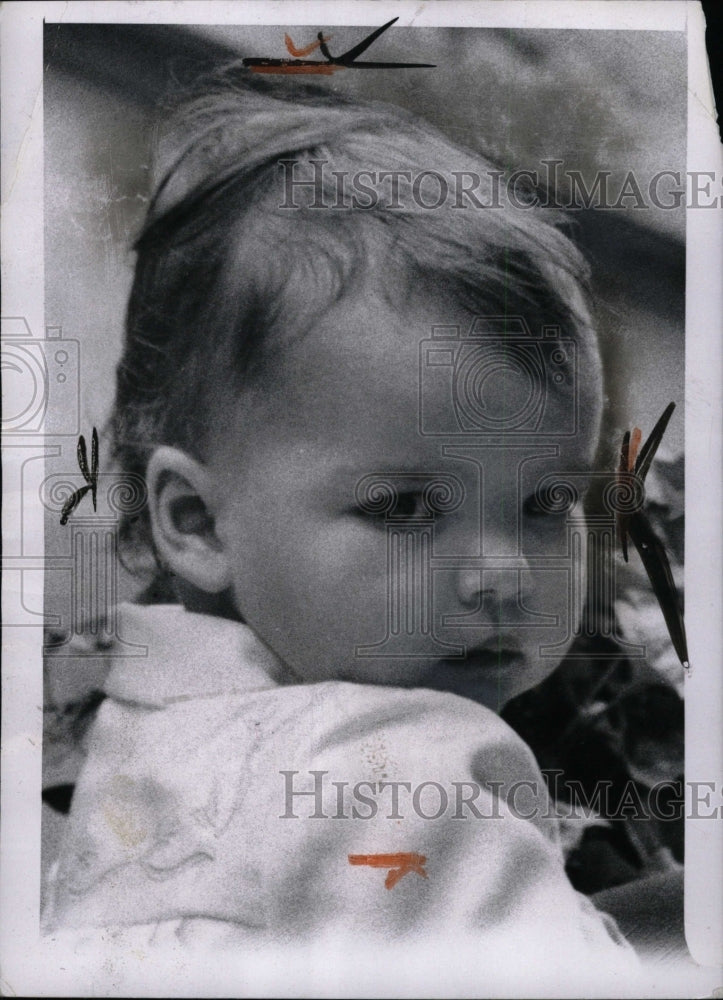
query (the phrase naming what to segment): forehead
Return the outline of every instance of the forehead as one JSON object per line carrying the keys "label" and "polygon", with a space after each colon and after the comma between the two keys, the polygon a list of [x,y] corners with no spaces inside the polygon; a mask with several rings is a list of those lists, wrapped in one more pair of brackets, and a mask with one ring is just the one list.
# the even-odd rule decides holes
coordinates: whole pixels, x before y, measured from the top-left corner
{"label": "forehead", "polygon": [[401,461],[420,445],[416,418],[419,396],[419,348],[435,323],[451,323],[450,305],[413,294],[388,295],[382,285],[365,283],[364,289],[335,303],[300,336],[276,337],[265,349],[261,377],[240,396],[239,417],[248,430],[252,429],[257,447],[273,448],[282,439],[320,449],[336,447],[372,461],[383,452],[390,461]]}
{"label": "forehead", "polygon": [[[510,338],[485,338],[483,342],[463,341],[476,317],[443,291],[410,283],[394,288],[392,278],[386,281],[366,281],[355,293],[341,298],[300,336],[277,337],[265,352],[262,375],[242,391],[230,420],[223,420],[226,441],[233,441],[236,459],[280,455],[305,455],[307,460],[370,471],[378,468],[421,469],[440,462],[440,436],[426,432],[454,424],[455,378],[467,355],[467,369],[482,368],[492,352],[504,353]],[[559,433],[574,401],[565,385],[560,389],[544,371],[551,351],[541,354],[542,365],[527,365],[520,373],[502,363],[484,381],[480,405],[515,412],[520,411],[540,372],[546,393],[546,429]],[[579,404],[586,417],[578,434],[565,442],[566,453],[589,463],[596,444],[599,400],[582,394]],[[429,348],[442,346],[443,363],[432,371],[428,364]],[[293,330],[294,313],[285,319]],[[526,344],[523,339],[521,351],[525,361]],[[530,337],[531,350],[537,341]]]}

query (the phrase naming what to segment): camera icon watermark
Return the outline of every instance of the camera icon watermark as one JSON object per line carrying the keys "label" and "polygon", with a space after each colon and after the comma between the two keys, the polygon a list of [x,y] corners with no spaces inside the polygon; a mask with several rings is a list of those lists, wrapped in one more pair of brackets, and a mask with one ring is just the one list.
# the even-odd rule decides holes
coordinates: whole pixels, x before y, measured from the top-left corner
{"label": "camera icon watermark", "polygon": [[465,333],[459,326],[433,326],[432,337],[420,343],[419,398],[419,429],[423,436],[514,434],[542,434],[558,437],[574,436],[578,429],[578,380],[576,343],[562,337],[559,326],[545,325],[535,336],[522,316],[477,317]]}
{"label": "camera icon watermark", "polygon": [[[588,372],[580,372],[581,345],[553,323],[541,324],[536,334],[524,316],[480,315],[464,329],[459,324],[437,325],[419,343],[417,432],[428,441],[429,460],[453,463],[432,478],[460,481],[454,519],[446,521],[447,511],[430,507],[421,496],[413,516],[398,517],[392,485],[403,474],[366,476],[357,485],[357,506],[383,514],[387,536],[387,607],[382,639],[355,648],[358,656],[432,656],[445,645],[457,647],[444,658],[464,657],[469,645],[494,633],[510,635],[519,645],[533,648],[536,660],[560,659],[575,641],[599,636],[614,643],[630,657],[645,657],[645,646],[628,642],[619,633],[614,613],[617,579],[615,559],[616,517],[641,509],[645,492],[635,475],[586,468],[591,436],[579,404]],[[584,659],[608,656],[608,644],[585,646]]]}
{"label": "camera icon watermark", "polygon": [[[125,641],[118,633],[116,609],[121,590],[121,569],[118,556],[118,527],[122,517],[139,513],[146,503],[146,483],[138,476],[99,472],[97,430],[81,426],[80,343],[63,335],[60,326],[46,326],[43,336],[36,335],[25,317],[2,317],[3,442],[3,466],[8,529],[4,536],[2,568],[9,582],[3,616],[5,628],[44,628],[55,637],[48,644],[56,655],[80,656],[73,644],[73,637],[90,637],[98,646],[87,651],[88,656],[103,655],[98,650],[113,643],[113,655],[146,656],[147,648]],[[91,442],[90,457],[85,446],[85,434]]]}
{"label": "camera icon watermark", "polygon": [[38,435],[43,429],[46,435],[74,435],[78,433],[79,419],[79,343],[75,340],[63,338],[60,327],[46,327],[45,338],[34,337],[24,317],[2,317],[1,360],[4,400],[2,422],[2,435]]}

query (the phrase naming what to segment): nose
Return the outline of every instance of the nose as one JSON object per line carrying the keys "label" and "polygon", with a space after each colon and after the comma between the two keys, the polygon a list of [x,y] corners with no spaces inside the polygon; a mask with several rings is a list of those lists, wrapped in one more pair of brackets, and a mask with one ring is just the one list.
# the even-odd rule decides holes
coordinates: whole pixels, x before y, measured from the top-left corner
{"label": "nose", "polygon": [[[466,610],[476,610],[486,605],[494,616],[519,607],[523,578],[528,590],[531,581],[530,566],[525,556],[519,552],[516,532],[505,533],[499,532],[492,537],[491,532],[485,535],[483,548],[479,546],[478,536],[468,535],[459,541],[464,544],[459,549],[460,563],[455,572],[456,599]],[[495,555],[480,556],[480,548]]]}
{"label": "nose", "polygon": [[468,609],[475,610],[484,605],[489,605],[491,610],[500,610],[504,607],[518,607],[523,575],[529,580],[527,561],[523,559],[514,559],[514,565],[503,567],[498,565],[486,568],[482,559],[480,568],[464,567],[459,569],[456,574],[456,593],[459,603]]}
{"label": "nose", "polygon": [[494,589],[490,587],[483,587],[483,574],[481,569],[465,567],[457,572],[456,590],[459,602],[466,608],[474,610],[478,608],[485,598],[491,599],[494,595]]}

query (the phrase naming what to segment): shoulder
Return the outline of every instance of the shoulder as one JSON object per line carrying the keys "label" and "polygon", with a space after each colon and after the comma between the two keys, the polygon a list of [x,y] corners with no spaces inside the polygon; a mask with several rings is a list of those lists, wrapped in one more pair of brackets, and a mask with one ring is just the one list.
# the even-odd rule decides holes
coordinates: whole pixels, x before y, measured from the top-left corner
{"label": "shoulder", "polygon": [[429,773],[431,768],[448,772],[455,768],[469,776],[494,769],[499,781],[539,774],[533,752],[502,719],[489,709],[468,699],[449,693],[420,688],[410,689],[338,682],[326,682],[297,689],[284,689],[286,698],[294,691],[293,697],[304,702],[296,722],[304,731],[309,750],[315,758],[334,757],[356,751],[360,758],[369,757],[370,767],[387,759],[392,767],[396,757],[398,770],[403,764],[415,772],[421,766]]}

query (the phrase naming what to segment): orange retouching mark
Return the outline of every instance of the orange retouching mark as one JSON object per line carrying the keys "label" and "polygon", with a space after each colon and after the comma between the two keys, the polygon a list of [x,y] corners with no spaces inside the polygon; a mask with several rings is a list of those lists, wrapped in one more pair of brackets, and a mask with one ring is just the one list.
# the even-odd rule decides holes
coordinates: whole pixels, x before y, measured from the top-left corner
{"label": "orange retouching mark", "polygon": [[630,472],[634,471],[635,464],[641,441],[642,433],[640,429],[635,427],[632,432],[629,446],[627,464],[627,471]]}
{"label": "orange retouching mark", "polygon": [[295,46],[290,36],[285,33],[284,39],[287,50],[294,58],[302,58],[308,55],[319,47],[323,43],[328,42],[334,36],[324,36],[316,40],[310,44],[300,49]]}
{"label": "orange retouching mark", "polygon": [[292,65],[254,65],[248,66],[249,70],[254,73],[276,74],[280,75],[299,74],[330,75],[337,71],[346,67],[328,63],[302,64]]}
{"label": "orange retouching mark", "polygon": [[390,868],[384,883],[387,889],[392,889],[408,872],[414,872],[426,879],[427,873],[424,867],[427,860],[426,856],[415,853],[394,853],[388,854],[348,855],[348,860],[351,865],[362,865],[377,868]]}
{"label": "orange retouching mark", "polygon": [[[618,483],[622,484],[626,475],[635,471],[635,465],[641,442],[642,433],[639,427],[634,427],[632,433],[626,432],[623,439],[617,478]],[[618,540],[623,553],[624,560],[628,562],[627,547],[627,540],[629,517],[621,512],[617,512],[616,519]]]}

